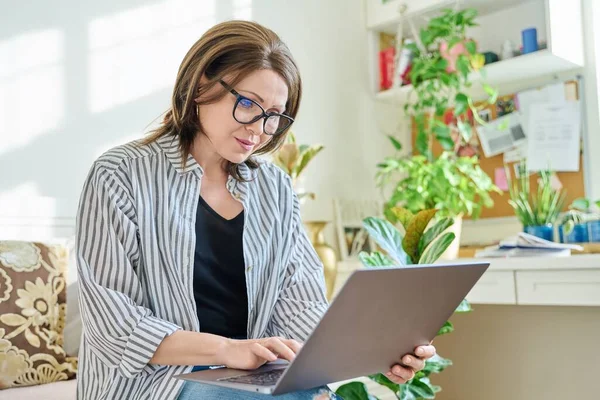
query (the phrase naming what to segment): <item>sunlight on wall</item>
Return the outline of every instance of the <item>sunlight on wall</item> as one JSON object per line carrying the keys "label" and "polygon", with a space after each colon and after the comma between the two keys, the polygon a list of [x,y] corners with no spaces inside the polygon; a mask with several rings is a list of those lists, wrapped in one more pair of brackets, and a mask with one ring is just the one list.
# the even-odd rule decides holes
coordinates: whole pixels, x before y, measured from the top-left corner
{"label": "sunlight on wall", "polygon": [[0,42],[0,154],[13,150],[32,141],[37,137],[59,126],[64,117],[65,110],[64,77],[64,35],[60,30],[50,29],[15,36]]}
{"label": "sunlight on wall", "polygon": [[90,55],[89,69],[90,87],[90,111],[99,112],[141,98],[159,90],[172,87],[180,63],[189,48],[215,21],[216,7],[215,0],[171,0],[92,20],[89,25]]}
{"label": "sunlight on wall", "polygon": [[252,0],[233,0],[233,18],[237,19],[252,20]]}
{"label": "sunlight on wall", "polygon": [[50,217],[55,216],[56,206],[56,199],[51,197],[45,197],[41,196],[37,184],[30,182],[26,182],[15,187],[7,191],[0,193],[0,217],[24,216],[33,217]]}

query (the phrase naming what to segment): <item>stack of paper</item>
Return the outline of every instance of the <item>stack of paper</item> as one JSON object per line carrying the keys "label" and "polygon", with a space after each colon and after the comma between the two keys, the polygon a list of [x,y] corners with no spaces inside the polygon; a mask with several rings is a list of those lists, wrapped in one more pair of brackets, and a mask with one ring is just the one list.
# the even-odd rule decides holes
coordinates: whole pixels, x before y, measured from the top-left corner
{"label": "stack of paper", "polygon": [[521,232],[517,236],[505,239],[496,246],[491,246],[477,252],[474,256],[479,258],[502,257],[528,257],[549,256],[556,257],[571,256],[571,250],[584,250],[581,246],[573,244],[568,244],[551,242],[529,234]]}

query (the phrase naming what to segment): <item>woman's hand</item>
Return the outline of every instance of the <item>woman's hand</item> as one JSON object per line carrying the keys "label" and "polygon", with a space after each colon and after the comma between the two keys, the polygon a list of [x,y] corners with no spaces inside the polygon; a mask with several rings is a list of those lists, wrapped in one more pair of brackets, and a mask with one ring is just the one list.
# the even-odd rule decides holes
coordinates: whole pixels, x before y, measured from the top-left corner
{"label": "woman's hand", "polygon": [[299,342],[291,339],[287,339],[279,337],[270,337],[270,338],[246,340],[238,340],[228,339],[219,349],[217,353],[217,359],[222,360],[219,362],[229,368],[248,370],[252,370],[257,368],[268,362],[276,361],[278,358],[292,361],[302,346]]}
{"label": "woman's hand", "polygon": [[420,346],[415,349],[414,355],[408,354],[402,357],[401,362],[402,365],[394,365],[385,375],[393,382],[399,384],[403,384],[415,377],[415,373],[423,369],[425,365],[425,360],[426,360],[432,357],[436,354],[436,350],[434,346],[430,345],[425,346]]}

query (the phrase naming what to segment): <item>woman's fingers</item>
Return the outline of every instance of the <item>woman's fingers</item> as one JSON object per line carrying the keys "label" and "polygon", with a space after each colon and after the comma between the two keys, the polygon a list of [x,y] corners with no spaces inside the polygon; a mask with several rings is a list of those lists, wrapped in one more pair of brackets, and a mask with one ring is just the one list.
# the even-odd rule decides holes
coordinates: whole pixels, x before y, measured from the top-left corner
{"label": "woman's fingers", "polygon": [[425,360],[415,357],[408,355],[407,355],[403,357],[401,362],[404,366],[412,368],[414,371],[418,371],[423,369],[425,365]]}
{"label": "woman's fingers", "polygon": [[399,365],[395,365],[386,375],[389,379],[395,383],[402,384],[410,380],[414,377],[415,373],[412,369],[403,367]]}
{"label": "woman's fingers", "polygon": [[265,344],[268,349],[275,353],[281,358],[286,360],[291,361],[295,358],[295,352],[287,345],[280,339],[275,337],[267,339],[266,344]]}
{"label": "woman's fingers", "polygon": [[420,346],[415,349],[415,353],[419,358],[424,359],[428,359],[432,357],[436,354],[436,348],[432,345],[427,345],[425,346]]}
{"label": "woman's fingers", "polygon": [[255,355],[265,360],[269,361],[273,361],[277,360],[277,356],[270,350],[268,348],[257,342],[253,344],[252,345],[252,350]]}
{"label": "woman's fingers", "polygon": [[303,345],[299,342],[295,340],[291,339],[285,339],[281,340],[296,354],[301,350],[302,346]]}

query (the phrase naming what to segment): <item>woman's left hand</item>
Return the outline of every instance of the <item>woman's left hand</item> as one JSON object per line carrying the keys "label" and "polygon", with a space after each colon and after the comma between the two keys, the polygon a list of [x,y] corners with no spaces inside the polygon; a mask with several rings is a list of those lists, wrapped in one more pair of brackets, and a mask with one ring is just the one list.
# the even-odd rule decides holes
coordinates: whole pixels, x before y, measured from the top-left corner
{"label": "woman's left hand", "polygon": [[423,369],[425,365],[425,360],[426,360],[432,357],[436,354],[436,350],[434,346],[430,345],[416,347],[414,355],[408,354],[403,356],[400,361],[402,365],[395,365],[384,375],[393,382],[399,384],[403,384],[415,377],[415,373]]}

